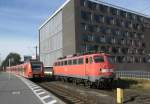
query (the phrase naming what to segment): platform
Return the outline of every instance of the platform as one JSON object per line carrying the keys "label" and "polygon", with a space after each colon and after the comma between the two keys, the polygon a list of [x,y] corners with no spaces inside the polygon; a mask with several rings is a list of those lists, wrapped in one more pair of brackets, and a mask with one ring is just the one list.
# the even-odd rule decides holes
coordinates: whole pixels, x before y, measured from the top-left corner
{"label": "platform", "polygon": [[10,78],[9,79],[9,74],[4,72],[0,72],[0,104],[61,104],[62,102],[58,101],[60,100],[56,98],[48,92],[43,89],[40,87],[36,85],[30,81],[22,77],[19,77],[12,74],[10,74]]}

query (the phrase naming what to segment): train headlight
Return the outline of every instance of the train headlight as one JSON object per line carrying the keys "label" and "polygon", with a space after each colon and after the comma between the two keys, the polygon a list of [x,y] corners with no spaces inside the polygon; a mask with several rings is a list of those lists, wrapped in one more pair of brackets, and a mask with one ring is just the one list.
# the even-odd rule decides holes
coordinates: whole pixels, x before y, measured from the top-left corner
{"label": "train headlight", "polygon": [[101,72],[104,73],[110,72],[114,72],[114,70],[112,69],[102,69]]}
{"label": "train headlight", "polygon": [[102,69],[102,73],[110,72],[109,71],[109,69]]}

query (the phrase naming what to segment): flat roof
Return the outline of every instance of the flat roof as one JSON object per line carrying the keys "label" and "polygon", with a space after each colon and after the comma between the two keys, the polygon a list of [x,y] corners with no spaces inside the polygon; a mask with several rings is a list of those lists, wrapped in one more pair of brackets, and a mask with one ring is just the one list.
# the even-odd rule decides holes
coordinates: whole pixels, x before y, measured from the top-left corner
{"label": "flat roof", "polygon": [[[124,11],[133,13],[137,15],[139,15],[145,17],[150,18],[150,16],[148,15],[143,14],[138,12],[127,9],[119,6],[113,5],[109,3],[104,2],[99,0],[87,0],[89,1],[96,2],[94,3],[102,4],[106,6],[112,7],[117,9],[124,10]],[[62,3],[62,7],[61,5],[49,18],[39,27],[39,30],[49,21],[58,13],[72,0],[65,0],[67,1],[63,4]]]}
{"label": "flat roof", "polygon": [[61,8],[65,8],[63,7],[68,4],[71,0],[66,0],[64,4],[63,4],[50,16],[39,28],[39,30],[50,20],[58,13],[63,9]]}

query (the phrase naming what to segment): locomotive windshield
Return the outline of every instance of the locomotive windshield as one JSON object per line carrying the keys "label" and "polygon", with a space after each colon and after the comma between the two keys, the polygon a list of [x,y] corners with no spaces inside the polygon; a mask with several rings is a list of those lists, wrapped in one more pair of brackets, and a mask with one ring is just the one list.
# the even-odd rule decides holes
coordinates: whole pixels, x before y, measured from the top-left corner
{"label": "locomotive windshield", "polygon": [[104,57],[102,56],[95,56],[94,59],[95,63],[105,62],[104,61]]}
{"label": "locomotive windshield", "polygon": [[40,70],[41,68],[41,64],[39,63],[40,64],[33,63],[32,65],[32,69],[35,70]]}

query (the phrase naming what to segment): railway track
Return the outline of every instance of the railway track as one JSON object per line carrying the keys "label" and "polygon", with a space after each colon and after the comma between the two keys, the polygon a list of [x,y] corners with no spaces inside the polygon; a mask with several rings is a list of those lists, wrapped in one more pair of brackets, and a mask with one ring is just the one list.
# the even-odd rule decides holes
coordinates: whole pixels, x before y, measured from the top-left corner
{"label": "railway track", "polygon": [[73,91],[69,89],[67,88],[69,87],[65,87],[59,86],[55,83],[48,84],[50,83],[46,82],[43,82],[45,83],[39,83],[39,85],[49,91],[62,100],[68,104],[95,104],[95,102],[90,99],[87,99],[87,97],[80,94],[75,91]]}
{"label": "railway track", "polygon": [[[39,85],[44,88],[48,91],[52,93],[59,98],[68,104],[116,104],[116,91],[114,90],[108,90],[92,89],[88,87],[77,85],[76,86],[70,83],[66,83],[58,81],[53,81],[49,82],[44,82],[36,83]],[[130,89],[124,89],[124,104],[150,104],[150,95],[149,91],[142,91]]]}

